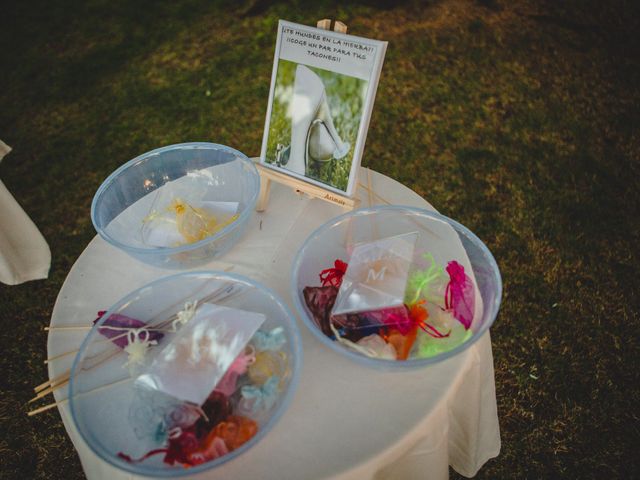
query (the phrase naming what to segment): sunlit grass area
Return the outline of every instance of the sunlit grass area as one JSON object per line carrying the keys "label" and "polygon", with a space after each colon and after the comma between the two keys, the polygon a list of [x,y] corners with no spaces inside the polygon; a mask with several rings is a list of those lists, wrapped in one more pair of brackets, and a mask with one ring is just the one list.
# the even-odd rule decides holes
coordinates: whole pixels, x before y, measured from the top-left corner
{"label": "sunlit grass area", "polygon": [[2,395],[0,399],[0,476],[4,478],[83,478],[81,466],[55,409],[31,419],[22,413],[35,385],[46,380],[46,327],[58,292],[72,265],[95,234],[88,214],[93,193],[111,171],[134,156],[162,145],[188,141],[211,141],[229,145],[256,157],[261,149],[278,18],[313,25],[318,18],[339,17],[354,34],[389,41],[362,164],[393,177],[419,193],[439,210],[469,227],[487,243],[500,265],[504,282],[503,306],[491,333],[503,451],[480,471],[478,478],[635,478],[640,470],[637,454],[639,387],[640,197],[640,25],[637,2],[488,0],[316,2],[241,1],[230,6],[217,1],[58,1],[24,1],[3,5],[0,33],[0,138],[15,149],[0,164],[0,177],[41,230],[51,246],[53,261],[49,279],[0,289]]}

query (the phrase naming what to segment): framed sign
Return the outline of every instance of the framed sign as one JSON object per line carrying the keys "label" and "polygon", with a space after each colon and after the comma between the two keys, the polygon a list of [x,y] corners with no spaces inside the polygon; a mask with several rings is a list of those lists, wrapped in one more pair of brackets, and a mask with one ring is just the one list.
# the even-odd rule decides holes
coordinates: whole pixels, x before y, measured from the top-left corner
{"label": "framed sign", "polygon": [[360,164],[387,43],[288,22],[279,21],[268,107],[260,160],[262,165],[352,198],[357,184],[357,173]]}

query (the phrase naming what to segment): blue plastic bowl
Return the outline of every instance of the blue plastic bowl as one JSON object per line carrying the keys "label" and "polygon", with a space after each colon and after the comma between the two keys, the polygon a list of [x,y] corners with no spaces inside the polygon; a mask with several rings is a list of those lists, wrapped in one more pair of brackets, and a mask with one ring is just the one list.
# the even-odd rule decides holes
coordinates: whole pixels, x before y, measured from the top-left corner
{"label": "blue plastic bowl", "polygon": [[[305,324],[317,339],[332,350],[369,367],[388,369],[418,368],[433,364],[452,357],[467,349],[487,331],[495,320],[500,306],[502,291],[502,282],[498,266],[492,254],[480,239],[468,229],[456,221],[434,212],[407,206],[379,206],[365,209],[356,210],[335,218],[320,227],[311,234],[300,249],[293,263],[291,279],[291,294],[298,312]],[[482,298],[482,310],[471,326],[472,336],[465,342],[450,350],[432,357],[408,359],[403,361],[372,358],[348,348],[326,336],[315,322],[304,300],[303,289],[307,286],[320,286],[318,275],[323,269],[332,267],[336,259],[349,261],[348,246],[417,231],[419,235],[416,245],[417,251],[430,251],[438,257],[438,253],[432,250],[439,245],[441,249],[451,250],[451,242],[459,242],[453,250],[465,254],[469,260],[477,288]]]}
{"label": "blue plastic bowl", "polygon": [[[177,274],[159,279],[132,292],[113,305],[96,324],[83,342],[73,364],[70,376],[69,399],[72,418],[81,436],[95,454],[113,466],[136,475],[155,477],[166,477],[192,475],[211,469],[240,455],[265,437],[289,406],[298,382],[302,359],[300,334],[293,315],[286,305],[269,289],[243,276],[211,271],[202,271]],[[117,456],[120,451],[135,459],[151,449],[143,446],[131,420],[131,406],[135,391],[134,382],[124,364],[128,355],[98,332],[99,328],[114,314],[121,314],[145,322],[148,327],[161,326],[162,322],[181,309],[185,302],[205,299],[214,304],[264,314],[267,318],[260,328],[266,330],[283,326],[286,341],[281,351],[287,355],[289,370],[283,378],[276,402],[271,408],[254,418],[259,426],[257,434],[245,444],[225,455],[214,460],[188,468],[163,463],[161,453],[139,463],[130,463]],[[170,334],[166,334],[153,349],[161,349]],[[149,350],[147,356],[151,361],[154,352]]]}
{"label": "blue plastic bowl", "polygon": [[[210,143],[185,143],[160,148],[141,155],[121,166],[106,179],[96,192],[91,207],[91,218],[96,231],[104,240],[142,262],[164,268],[186,268],[196,266],[223,254],[237,242],[247,227],[248,221],[254,211],[260,184],[259,175],[253,163],[242,153],[226,146]],[[198,182],[197,186],[200,191],[206,191],[207,200],[219,202],[234,202],[238,204],[237,219],[213,235],[195,243],[172,247],[147,246],[142,239],[142,223],[149,211],[152,198],[160,193],[163,186],[167,186],[164,191],[175,184],[176,179],[188,187],[190,182]],[[117,229],[113,227],[123,217],[123,213],[134,219],[131,228]]]}

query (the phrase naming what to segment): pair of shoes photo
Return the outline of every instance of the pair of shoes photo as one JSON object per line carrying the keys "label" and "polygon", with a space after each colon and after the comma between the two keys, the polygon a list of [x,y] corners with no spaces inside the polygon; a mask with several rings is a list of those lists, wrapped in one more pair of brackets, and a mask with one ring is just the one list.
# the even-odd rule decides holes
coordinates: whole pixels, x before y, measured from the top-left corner
{"label": "pair of shoes photo", "polygon": [[301,175],[305,175],[311,162],[325,162],[335,159],[341,159],[349,152],[350,144],[342,140],[334,125],[327,99],[325,87],[320,77],[307,67],[299,64],[296,68],[292,103],[291,130],[291,145],[278,144],[276,150],[276,164]]}

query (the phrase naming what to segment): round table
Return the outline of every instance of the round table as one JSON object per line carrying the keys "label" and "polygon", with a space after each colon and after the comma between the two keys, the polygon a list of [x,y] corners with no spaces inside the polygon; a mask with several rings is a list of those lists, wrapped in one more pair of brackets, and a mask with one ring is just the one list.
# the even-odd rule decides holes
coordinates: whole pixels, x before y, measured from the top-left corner
{"label": "round table", "polygon": [[[383,479],[448,478],[448,465],[465,476],[473,476],[486,461],[499,453],[500,446],[491,345],[488,333],[463,353],[437,365],[414,371],[375,371],[336,354],[318,342],[299,320],[303,346],[303,364],[299,384],[290,407],[268,435],[244,454],[196,478],[261,479]],[[289,188],[276,184],[272,188],[267,210],[252,217],[246,234],[228,254],[194,270],[227,270],[248,276],[269,286],[292,307],[289,290],[291,261],[306,237],[321,224],[343,212],[340,207],[297,194]],[[155,279],[176,272],[141,264],[96,236],[74,264],[59,294],[52,313],[51,326],[89,325],[99,310],[105,310],[127,293]],[[434,209],[414,192],[388,177],[362,168],[358,192],[362,206],[386,202]],[[132,478],[102,460],[90,450],[75,427],[66,401],[67,389],[60,389],[56,394],[60,414],[88,478]],[[74,355],[69,353],[78,348],[87,331],[52,329],[48,339],[48,358],[68,353],[49,363],[50,379],[65,372],[71,367]]]}

